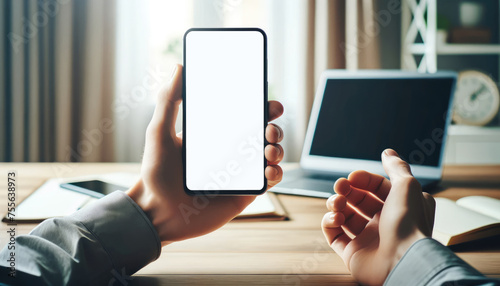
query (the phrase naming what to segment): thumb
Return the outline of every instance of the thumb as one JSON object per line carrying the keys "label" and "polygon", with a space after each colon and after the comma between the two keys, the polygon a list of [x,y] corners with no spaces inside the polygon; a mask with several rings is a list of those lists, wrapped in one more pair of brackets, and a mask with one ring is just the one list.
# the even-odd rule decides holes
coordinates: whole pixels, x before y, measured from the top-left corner
{"label": "thumb", "polygon": [[382,154],[382,161],[384,169],[391,181],[406,177],[412,177],[411,169],[408,163],[403,160],[399,157],[398,153],[392,149],[386,149]]}
{"label": "thumb", "polygon": [[151,124],[154,124],[159,130],[166,131],[168,135],[173,138],[176,136],[175,129],[175,124],[179,109],[179,106],[182,100],[182,65],[176,65],[173,70],[170,82],[159,91],[157,102]]}

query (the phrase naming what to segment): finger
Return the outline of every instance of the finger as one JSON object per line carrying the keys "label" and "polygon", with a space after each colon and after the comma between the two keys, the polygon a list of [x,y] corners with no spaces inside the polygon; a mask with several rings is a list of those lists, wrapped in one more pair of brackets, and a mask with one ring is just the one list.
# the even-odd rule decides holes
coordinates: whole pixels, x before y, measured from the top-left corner
{"label": "finger", "polygon": [[347,204],[347,200],[345,196],[336,194],[332,196],[327,200],[326,205],[329,210],[335,212],[339,212],[343,211]]}
{"label": "finger", "polygon": [[384,202],[391,188],[391,184],[389,180],[382,176],[377,174],[373,174],[365,171],[359,170],[361,171],[355,171],[351,173],[348,177],[349,182],[351,186],[360,189],[370,192],[376,196]]}
{"label": "finger", "polygon": [[363,214],[367,216],[372,217],[382,209],[383,203],[368,192],[352,187],[347,179],[342,178],[336,181],[334,188],[335,192],[346,197],[348,202],[355,207],[360,210]]}
{"label": "finger", "polygon": [[356,236],[360,234],[368,223],[368,220],[360,214],[349,204],[348,203],[342,212],[343,213],[345,217],[345,221],[343,227],[344,227],[350,232]]}
{"label": "finger", "polygon": [[382,154],[382,161],[384,169],[391,181],[396,180],[403,178],[413,177],[411,171],[409,164],[401,159],[398,154],[394,150],[390,149],[386,149]]}
{"label": "finger", "polygon": [[274,165],[278,163],[283,159],[284,153],[283,149],[279,144],[275,145],[271,144],[268,144],[265,148],[265,156],[268,161],[268,163]]}
{"label": "finger", "polygon": [[325,237],[328,243],[332,248],[339,256],[343,257],[344,251],[347,245],[351,241],[350,237],[346,234],[340,225],[341,225],[344,217],[342,213],[338,213],[334,214],[330,212],[324,215],[322,222],[322,230]]}
{"label": "finger", "polygon": [[183,132],[181,131],[176,134],[177,140],[180,144],[182,144],[183,136]]}
{"label": "finger", "polygon": [[267,189],[271,188],[280,182],[281,182],[283,176],[283,172],[282,168],[278,165],[274,165],[270,166],[267,166],[265,170],[265,175],[268,181],[268,185]]}
{"label": "finger", "polygon": [[280,102],[271,100],[273,101],[271,101],[268,102],[268,120],[271,121],[272,121],[278,118],[282,115],[284,111],[284,107],[283,106]]}
{"label": "finger", "polygon": [[179,105],[182,100],[182,65],[176,65],[172,74],[170,82],[166,86],[162,88],[158,95],[158,99],[151,123],[153,124],[152,128],[157,128],[159,132],[167,131],[173,139],[175,135],[175,123],[179,109]]}
{"label": "finger", "polygon": [[273,144],[281,142],[283,138],[284,134],[282,129],[278,126],[272,123],[270,123],[266,128],[266,139],[268,142]]}
{"label": "finger", "polygon": [[330,212],[326,213],[322,221],[322,227],[325,228],[337,228],[341,227],[344,223],[345,221],[345,217],[343,213],[339,212]]}

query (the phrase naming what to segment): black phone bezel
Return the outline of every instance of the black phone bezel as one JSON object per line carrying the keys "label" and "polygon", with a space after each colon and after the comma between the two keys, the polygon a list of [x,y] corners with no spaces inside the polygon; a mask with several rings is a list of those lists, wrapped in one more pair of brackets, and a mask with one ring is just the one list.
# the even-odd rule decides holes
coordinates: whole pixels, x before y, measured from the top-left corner
{"label": "black phone bezel", "polygon": [[[204,195],[208,196],[225,195],[259,195],[264,193],[267,189],[267,179],[265,176],[265,169],[267,165],[267,161],[265,157],[264,151],[268,143],[265,137],[265,131],[268,124],[268,106],[267,57],[267,37],[265,32],[259,28],[252,28],[249,27],[245,28],[191,28],[186,31],[183,37],[183,66],[182,99],[183,121],[183,140],[182,149],[183,171],[183,188],[188,195],[195,196]],[[195,31],[199,32],[208,31],[249,31],[262,33],[263,39],[263,43],[264,55],[263,59],[264,63],[264,75],[263,82],[264,96],[263,100],[264,114],[264,134],[263,132],[264,143],[262,152],[262,156],[264,156],[264,162],[263,171],[264,183],[262,189],[254,190],[191,190],[187,187],[186,180],[186,144],[187,140],[186,123],[186,69],[188,68],[186,65],[186,38],[189,33]]]}

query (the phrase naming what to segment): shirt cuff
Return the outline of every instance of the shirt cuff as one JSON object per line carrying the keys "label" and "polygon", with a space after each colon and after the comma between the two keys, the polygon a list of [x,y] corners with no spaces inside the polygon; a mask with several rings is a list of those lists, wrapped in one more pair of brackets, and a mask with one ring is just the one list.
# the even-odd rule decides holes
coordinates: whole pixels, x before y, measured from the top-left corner
{"label": "shirt cuff", "polygon": [[[454,274],[454,279],[459,279],[463,275],[467,276],[469,275],[485,277],[457,256],[450,250],[432,238],[424,238],[414,243],[408,250],[388,276],[384,285],[438,285],[434,283],[442,280],[446,281],[449,278],[446,272],[451,269]],[[460,268],[460,271],[456,272],[456,267]]]}
{"label": "shirt cuff", "polygon": [[160,256],[161,252],[161,243],[156,230],[149,219],[139,206],[126,194],[120,191],[116,191],[85,207],[70,216],[82,223],[97,239],[109,256],[115,269],[129,273],[134,273]]}

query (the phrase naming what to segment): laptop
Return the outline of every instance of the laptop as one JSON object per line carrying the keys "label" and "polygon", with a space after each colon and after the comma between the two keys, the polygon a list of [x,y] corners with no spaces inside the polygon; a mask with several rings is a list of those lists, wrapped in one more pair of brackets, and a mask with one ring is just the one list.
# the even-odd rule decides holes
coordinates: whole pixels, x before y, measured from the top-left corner
{"label": "laptop", "polygon": [[447,131],[451,118],[453,97],[457,76],[455,72],[422,73],[386,70],[353,71],[339,70],[327,70],[322,74],[316,93],[304,142],[299,169],[289,171],[284,174],[283,181],[272,189],[272,192],[326,198],[334,194],[333,185],[336,179],[347,176],[351,171],[362,170],[386,176],[381,161],[381,154],[386,147],[396,150],[401,157],[410,164],[413,174],[426,190],[439,182],[442,175],[444,151]]}

